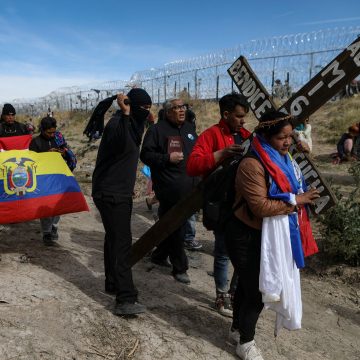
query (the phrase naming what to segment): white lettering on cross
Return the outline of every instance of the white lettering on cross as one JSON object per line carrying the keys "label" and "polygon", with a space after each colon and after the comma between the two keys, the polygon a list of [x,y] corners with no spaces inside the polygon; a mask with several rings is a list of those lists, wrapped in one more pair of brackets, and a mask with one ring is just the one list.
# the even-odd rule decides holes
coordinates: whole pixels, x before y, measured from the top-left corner
{"label": "white lettering on cross", "polygon": [[229,70],[231,74],[231,75],[235,75],[238,71],[240,68],[242,64],[240,59],[238,59],[231,67]]}
{"label": "white lettering on cross", "polygon": [[302,169],[305,167],[306,164],[307,166],[308,162],[309,161],[305,160],[300,163],[299,164],[300,169],[303,171]]}
{"label": "white lettering on cross", "polygon": [[309,96],[311,96],[325,84],[323,83],[325,82],[321,81],[311,89],[308,93]]}
{"label": "white lettering on cross", "polygon": [[248,100],[250,102],[250,106],[252,110],[255,110],[256,106],[256,102],[261,98],[261,99],[265,99],[265,94],[263,92],[257,93],[261,90],[260,89],[256,89],[259,90],[255,92]]}
{"label": "white lettering on cross", "polygon": [[269,100],[265,100],[259,107],[255,112],[255,116],[259,119],[262,115],[262,114],[266,112],[268,110],[265,108],[272,109],[272,105],[270,101]]}
{"label": "white lettering on cross", "polygon": [[247,88],[243,91],[243,95],[246,97],[250,97],[249,96],[253,95],[253,93],[254,93],[256,89],[256,85],[254,81],[252,79],[252,81],[248,87],[245,87]]}
{"label": "white lettering on cross", "polygon": [[352,52],[350,56],[354,58],[354,61],[357,66],[360,66],[360,51],[359,53],[360,45],[360,41],[357,41],[357,42],[351,45],[346,49]]}
{"label": "white lettering on cross", "polygon": [[309,100],[304,96],[299,96],[291,103],[290,110],[292,115],[297,116],[301,114],[303,110],[301,103],[302,101],[307,107],[309,104]]}
{"label": "white lettering on cross", "polygon": [[312,188],[316,188],[320,183],[320,179],[316,179],[315,181],[310,184],[311,189]]}
{"label": "white lettering on cross", "polygon": [[[234,80],[239,87],[244,81],[244,83],[241,90],[243,91],[250,83],[251,79],[250,80],[250,76],[245,66],[243,65],[242,64],[240,68],[240,61],[239,63],[236,67],[234,66],[231,67],[231,70],[230,70],[234,77]],[[234,65],[238,63],[236,61],[236,63]]]}
{"label": "white lettering on cross", "polygon": [[359,68],[360,64],[360,51],[354,58],[355,65],[356,64]]}
{"label": "white lettering on cross", "polygon": [[330,200],[330,196],[326,195],[319,198],[314,201],[315,205],[315,213],[318,214],[322,211],[323,208],[327,205]]}
{"label": "white lettering on cross", "polygon": [[305,175],[311,170],[312,170],[312,166],[310,165],[309,164],[306,168],[302,169],[301,170],[304,176],[305,179]]}
{"label": "white lettering on cross", "polygon": [[332,70],[332,75],[337,76],[336,78],[331,81],[328,85],[328,88],[330,88],[343,78],[346,74],[344,70],[340,69],[338,69],[339,63],[338,61],[334,60],[333,63],[329,64],[331,65],[325,69],[321,74],[323,77],[327,74]]}
{"label": "white lettering on cross", "polygon": [[308,171],[304,176],[305,181],[306,180],[312,176],[313,178],[317,178],[318,176],[318,175],[315,170],[310,170],[312,171]]}
{"label": "white lettering on cross", "polygon": [[250,77],[245,67],[243,66],[240,67],[242,68],[237,68],[238,71],[233,74],[234,76],[234,80],[239,87],[244,81],[248,82]]}
{"label": "white lettering on cross", "polygon": [[[305,155],[301,152],[294,152],[296,153],[292,155],[294,160],[296,160],[298,162],[297,158],[304,159],[305,157]],[[290,148],[290,152],[296,151],[296,145],[292,145]],[[300,168],[302,167],[299,164]]]}
{"label": "white lettering on cross", "polygon": [[240,79],[239,80],[238,85],[243,84],[241,88],[241,92],[244,93],[244,90],[250,86],[251,82],[253,82],[253,81],[250,76],[250,74],[249,74],[244,66],[242,66],[241,70],[239,71],[244,73],[244,76]]}

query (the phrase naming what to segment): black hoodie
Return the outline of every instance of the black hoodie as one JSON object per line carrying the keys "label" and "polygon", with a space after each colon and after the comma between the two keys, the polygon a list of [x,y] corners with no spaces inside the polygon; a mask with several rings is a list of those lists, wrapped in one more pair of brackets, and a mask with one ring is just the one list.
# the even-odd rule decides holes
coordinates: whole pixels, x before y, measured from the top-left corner
{"label": "black hoodie", "polygon": [[144,121],[136,121],[131,116],[122,114],[119,109],[105,127],[97,156],[96,164],[92,179],[92,196],[95,198],[105,198],[111,201],[119,201],[132,196],[136,178],[136,173],[139,154],[139,144],[138,139],[143,134],[135,133],[134,128],[140,131],[144,128]]}

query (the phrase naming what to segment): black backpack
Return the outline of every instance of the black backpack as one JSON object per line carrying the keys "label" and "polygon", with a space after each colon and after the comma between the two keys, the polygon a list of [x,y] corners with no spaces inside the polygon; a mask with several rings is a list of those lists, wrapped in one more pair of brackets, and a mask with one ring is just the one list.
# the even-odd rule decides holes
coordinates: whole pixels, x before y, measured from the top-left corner
{"label": "black backpack", "polygon": [[[238,167],[243,158],[250,157],[258,159],[256,155],[249,151],[246,155],[234,157],[226,161],[221,165],[204,181],[203,190],[203,225],[207,230],[224,231],[226,223],[231,217],[234,211],[238,209],[241,205],[245,203],[244,199],[239,202],[234,206],[236,193],[235,188],[235,180]],[[266,177],[268,183],[268,174],[265,170]]]}
{"label": "black backpack", "polygon": [[238,167],[242,158],[244,158],[239,156],[226,161],[221,165],[204,181],[203,194],[203,225],[208,230],[223,231],[226,223],[230,218],[237,205],[233,208],[235,197],[235,179]]}

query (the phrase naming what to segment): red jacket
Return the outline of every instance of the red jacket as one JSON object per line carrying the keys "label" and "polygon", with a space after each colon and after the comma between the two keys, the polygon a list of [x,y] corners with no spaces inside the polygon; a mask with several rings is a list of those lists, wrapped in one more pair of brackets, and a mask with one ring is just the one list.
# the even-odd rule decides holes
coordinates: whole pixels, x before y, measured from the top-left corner
{"label": "red jacket", "polygon": [[[215,165],[214,152],[225,148],[235,143],[234,137],[225,121],[222,118],[219,123],[205,130],[198,138],[187,161],[187,167],[186,169],[189,176],[197,176],[206,175],[210,172],[215,169],[218,164]],[[239,133],[243,140],[247,139],[252,134],[247,130],[242,127]]]}

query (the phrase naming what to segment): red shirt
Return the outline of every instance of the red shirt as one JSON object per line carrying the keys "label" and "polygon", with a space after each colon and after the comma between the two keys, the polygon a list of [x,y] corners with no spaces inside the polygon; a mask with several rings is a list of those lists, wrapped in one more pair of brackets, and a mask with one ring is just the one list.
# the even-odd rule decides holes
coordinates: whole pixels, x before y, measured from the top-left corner
{"label": "red shirt", "polygon": [[[198,138],[188,159],[186,169],[189,176],[197,176],[206,175],[210,172],[215,169],[218,164],[215,165],[214,152],[225,148],[235,143],[234,137],[224,119],[221,119],[219,123],[205,130]],[[244,140],[250,137],[251,133],[242,127],[239,132],[240,136]]]}

